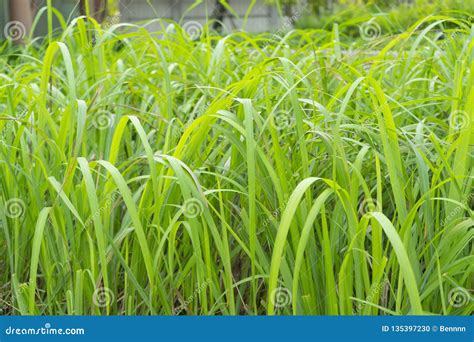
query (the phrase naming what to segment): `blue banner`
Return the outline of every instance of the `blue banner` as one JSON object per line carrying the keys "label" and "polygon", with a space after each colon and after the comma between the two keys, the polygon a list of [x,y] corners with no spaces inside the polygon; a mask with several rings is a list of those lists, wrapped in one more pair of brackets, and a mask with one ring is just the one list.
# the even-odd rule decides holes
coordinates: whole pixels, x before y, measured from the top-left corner
{"label": "blue banner", "polygon": [[215,316],[211,317],[199,316],[134,316],[130,317],[116,316],[109,317],[101,316],[70,316],[38,317],[2,316],[0,320],[0,342],[17,341],[159,341],[187,342],[258,341],[281,342],[312,341],[352,341],[414,341],[418,342],[455,341],[472,342],[474,337],[473,332],[473,316],[401,316],[397,317],[385,316],[358,316],[354,317],[344,316],[295,316],[251,317],[247,316],[229,317]]}

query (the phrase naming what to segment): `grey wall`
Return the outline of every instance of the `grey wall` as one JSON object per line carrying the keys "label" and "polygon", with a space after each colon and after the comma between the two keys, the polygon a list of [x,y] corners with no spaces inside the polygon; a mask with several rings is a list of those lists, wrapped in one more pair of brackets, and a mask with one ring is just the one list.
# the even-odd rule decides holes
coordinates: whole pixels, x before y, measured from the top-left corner
{"label": "grey wall", "polygon": [[[79,14],[76,0],[53,0],[52,2],[55,8],[57,8],[62,14],[65,20],[69,19],[67,18],[75,16]],[[8,7],[9,0],[0,0],[0,36],[4,39],[4,29],[6,24],[9,20],[8,15]],[[40,18],[37,26],[35,30],[36,35],[47,35],[47,25],[46,12]],[[34,0],[35,8],[40,8],[46,5],[46,0]],[[54,23],[56,28],[59,26],[57,19]]]}
{"label": "grey wall", "polygon": [[[195,2],[192,0],[120,0],[121,16],[120,20],[123,22],[143,22],[154,19],[161,18],[165,18],[172,19],[183,24],[187,22],[194,21],[198,22],[202,24],[212,15],[215,0],[205,0],[198,6],[191,11],[185,11]],[[274,7],[266,5],[264,0],[257,0],[256,4],[253,8],[245,26],[243,20],[251,0],[228,0],[230,4],[239,17],[230,19],[228,18],[223,21],[228,30],[243,29],[251,32],[276,31],[280,28],[282,22],[277,13]],[[78,15],[77,0],[53,0],[53,4],[62,14],[66,19],[72,16]],[[8,21],[8,0],[0,0],[0,36],[4,38],[4,31],[3,29]],[[38,35],[45,35],[47,32],[46,16],[43,15],[35,32]],[[47,0],[35,0],[38,7],[44,6]],[[151,30],[158,29],[159,24],[146,26]],[[54,27],[59,27],[56,22]]]}
{"label": "grey wall", "polygon": [[[215,0],[205,0],[199,5],[189,11],[187,11],[195,1],[191,0],[120,0],[121,8],[122,20],[128,22],[138,22],[162,17],[172,19],[183,24],[190,21],[196,21],[202,24],[206,21],[206,18],[211,16],[216,2]],[[281,22],[276,10],[273,6],[266,5],[264,0],[257,0],[248,17],[245,27],[243,27],[245,15],[252,1],[250,0],[232,0],[228,1],[238,16],[231,19],[227,18],[224,21],[225,26],[230,30],[235,29],[244,29],[251,32],[273,31],[277,30]]]}

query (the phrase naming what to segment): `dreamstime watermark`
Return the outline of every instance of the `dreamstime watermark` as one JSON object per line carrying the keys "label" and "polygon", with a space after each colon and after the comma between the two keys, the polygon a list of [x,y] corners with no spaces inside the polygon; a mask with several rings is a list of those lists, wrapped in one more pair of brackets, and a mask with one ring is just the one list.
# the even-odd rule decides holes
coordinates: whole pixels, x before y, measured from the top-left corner
{"label": "dreamstime watermark", "polygon": [[282,24],[278,30],[272,34],[272,38],[276,40],[281,40],[284,33],[288,31],[288,29],[292,28],[293,26],[296,22],[302,15],[302,13],[298,12],[297,12],[291,16],[284,19]]}
{"label": "dreamstime watermark", "polygon": [[182,27],[183,32],[184,32],[189,39],[193,40],[197,40],[201,38],[203,31],[203,25],[196,21],[189,21],[185,23],[184,23]]}
{"label": "dreamstime watermark", "polygon": [[[281,216],[285,208],[289,198],[288,196],[284,196],[284,198],[282,202],[283,204],[269,213],[272,215],[269,217],[265,216],[263,219],[263,221],[262,225],[265,229],[268,225],[268,224],[271,220],[272,217],[275,220],[277,220],[279,216]],[[295,177],[295,175],[292,176]]]}
{"label": "dreamstime watermark", "polygon": [[7,145],[7,136],[13,133],[14,133],[14,123],[10,119],[0,132],[0,145]]}
{"label": "dreamstime watermark", "polygon": [[20,104],[17,108],[18,112],[17,116],[13,119],[9,119],[6,124],[2,129],[0,132],[0,145],[7,145],[7,140],[9,135],[14,135],[15,133],[15,119],[18,120],[22,120],[25,115],[28,111],[28,109],[21,105]]}
{"label": "dreamstime watermark", "polygon": [[[107,16],[101,24],[101,26],[102,30],[106,31],[107,30],[111,27],[121,22],[121,14],[111,16]],[[98,40],[98,36],[94,34],[95,35],[92,35],[91,39],[87,46],[88,50],[92,48],[96,45]]]}
{"label": "dreamstime watermark", "polygon": [[471,119],[469,115],[466,111],[461,110],[457,110],[451,113],[449,118],[450,126],[456,130],[457,131],[461,131],[465,130],[469,128],[471,124]]}
{"label": "dreamstime watermark", "polygon": [[18,21],[10,21],[5,25],[4,30],[4,34],[7,39],[15,42],[23,40],[26,35],[26,28],[24,24],[22,22]]}
{"label": "dreamstime watermark", "polygon": [[114,115],[111,114],[107,112],[99,112],[93,119],[93,125],[99,130],[104,130],[111,127],[114,123]]}
{"label": "dreamstime watermark", "polygon": [[359,207],[358,211],[361,216],[363,216],[366,214],[371,212],[382,211],[382,207],[378,202],[377,200],[370,198],[364,198],[360,204]]}
{"label": "dreamstime watermark", "polygon": [[171,128],[171,135],[176,138],[177,138],[181,137],[187,127],[186,125],[180,126],[180,124],[175,121],[172,125]]}
{"label": "dreamstime watermark", "polygon": [[17,198],[13,198],[6,201],[5,206],[6,211],[5,213],[7,217],[12,218],[20,218],[25,212],[25,208],[26,208],[25,204],[22,199]]}
{"label": "dreamstime watermark", "polygon": [[[184,113],[185,122],[179,122],[178,120],[174,120],[172,125],[170,126],[172,127],[171,132],[174,137],[181,137],[185,130],[189,128],[192,124],[194,120],[202,116],[209,108],[211,104],[210,102],[206,102],[205,104],[200,106],[197,110],[187,115],[187,112]],[[198,106],[198,104],[195,105]]]}
{"label": "dreamstime watermark", "polygon": [[361,38],[366,41],[372,41],[380,37],[382,32],[381,26],[376,22],[375,18],[371,18],[371,19],[359,26],[359,30]]}
{"label": "dreamstime watermark", "polygon": [[193,294],[186,298],[186,299],[181,305],[176,308],[173,309],[173,315],[178,315],[189,306],[189,305],[194,299],[196,297],[200,295],[202,291],[204,291],[211,283],[211,279],[207,279],[206,281],[198,285],[196,289],[194,290]]}
{"label": "dreamstime watermark", "polygon": [[[443,227],[460,213],[464,210],[463,207],[459,206],[455,206],[457,207],[455,208],[449,212],[449,214],[440,222],[441,226],[442,227]],[[468,206],[473,199],[474,197],[474,191],[467,196],[466,201],[468,204]]]}
{"label": "dreamstime watermark", "polygon": [[106,287],[100,287],[95,290],[93,294],[93,301],[94,305],[100,308],[103,308],[109,306],[114,302],[115,298],[115,296],[113,292],[110,288]]}
{"label": "dreamstime watermark", "polygon": [[[366,298],[366,302],[372,302],[385,288],[389,286],[389,281],[390,280],[386,279],[382,282],[381,282],[371,289],[367,297]],[[367,304],[365,303],[359,303],[356,308],[358,313],[360,313]]]}
{"label": "dreamstime watermark", "polygon": [[[276,220],[281,214],[282,211],[281,208],[277,208],[271,212],[271,217]],[[266,215],[263,219],[262,227],[263,226],[265,228],[267,227],[270,221],[270,217],[266,217]]]}
{"label": "dreamstime watermark", "polygon": [[463,306],[467,304],[468,302],[473,300],[468,290],[462,287],[456,287],[452,289],[451,289],[448,294],[448,301],[451,306],[458,308]]}
{"label": "dreamstime watermark", "polygon": [[185,217],[190,218],[195,218],[199,216],[203,213],[204,207],[203,202],[200,200],[195,198],[191,198],[191,199],[186,200],[182,206],[183,213]]}
{"label": "dreamstime watermark", "polygon": [[457,32],[442,32],[440,37],[437,39],[443,41],[440,45],[441,49],[445,49],[450,42],[463,41],[469,35],[467,34],[459,31]]}
{"label": "dreamstime watermark", "polygon": [[298,20],[299,19],[304,15],[309,12],[309,7],[307,6],[303,6],[301,7],[305,9],[304,10],[298,9],[292,16],[284,18],[282,24],[271,36],[271,41],[267,41],[262,47],[262,49],[264,49],[276,41],[281,41],[283,37],[283,35],[293,27]]}
{"label": "dreamstime watermark", "polygon": [[292,300],[292,294],[290,290],[284,287],[277,287],[272,291],[270,299],[272,304],[277,308],[282,308],[287,306],[291,304]]}
{"label": "dreamstime watermark", "polygon": [[7,336],[14,335],[85,335],[86,332],[84,328],[53,328],[50,323],[45,323],[44,327],[34,328],[17,328],[10,326],[4,330]]}
{"label": "dreamstime watermark", "polygon": [[286,111],[282,110],[278,110],[280,111],[275,112],[273,116],[273,121],[271,121],[272,126],[279,131],[280,131],[293,127],[295,123],[295,119],[294,118],[291,114]]}
{"label": "dreamstime watermark", "polygon": [[101,26],[102,26],[102,29],[106,30],[115,25],[121,22],[121,14],[117,14],[112,16],[107,16],[105,20],[103,22]]}
{"label": "dreamstime watermark", "polygon": [[111,208],[113,204],[120,195],[119,192],[115,192],[105,201],[104,205],[99,208],[85,223],[85,228],[93,223],[95,219],[100,218],[103,213]]}

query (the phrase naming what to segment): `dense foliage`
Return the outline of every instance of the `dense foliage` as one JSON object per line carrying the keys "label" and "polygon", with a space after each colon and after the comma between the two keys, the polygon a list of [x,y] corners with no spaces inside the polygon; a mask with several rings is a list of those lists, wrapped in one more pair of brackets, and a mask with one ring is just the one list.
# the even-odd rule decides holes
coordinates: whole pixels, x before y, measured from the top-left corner
{"label": "dense foliage", "polygon": [[271,34],[253,36],[239,31],[223,38],[207,32],[190,36],[176,24],[164,22],[162,31],[152,34],[124,23],[103,29],[83,19],[74,20],[57,39],[20,46],[3,45],[0,60],[0,287],[3,314],[423,314],[468,314],[472,312],[473,230],[472,208],[474,87],[473,36],[469,21],[454,17],[430,16],[398,36],[366,35],[350,48],[341,43],[349,38],[335,26],[327,30],[294,30],[280,39]]}

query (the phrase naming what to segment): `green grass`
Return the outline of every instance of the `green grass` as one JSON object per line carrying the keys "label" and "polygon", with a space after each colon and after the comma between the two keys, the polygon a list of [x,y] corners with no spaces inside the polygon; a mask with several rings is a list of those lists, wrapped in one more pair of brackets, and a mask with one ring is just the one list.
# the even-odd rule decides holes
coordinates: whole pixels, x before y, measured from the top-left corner
{"label": "green grass", "polygon": [[81,315],[86,314],[203,314],[333,314],[470,314],[473,310],[473,210],[474,31],[469,21],[453,17],[433,16],[422,20],[401,35],[372,37],[346,47],[347,36],[335,26],[333,30],[294,30],[278,41],[270,33],[257,36],[238,32],[222,38],[205,29],[201,38],[193,40],[175,24],[163,23],[163,30],[155,34],[124,24],[103,29],[83,19],[74,20],[59,36],[17,47],[5,42],[0,59],[0,282],[0,304],[3,314]]}

